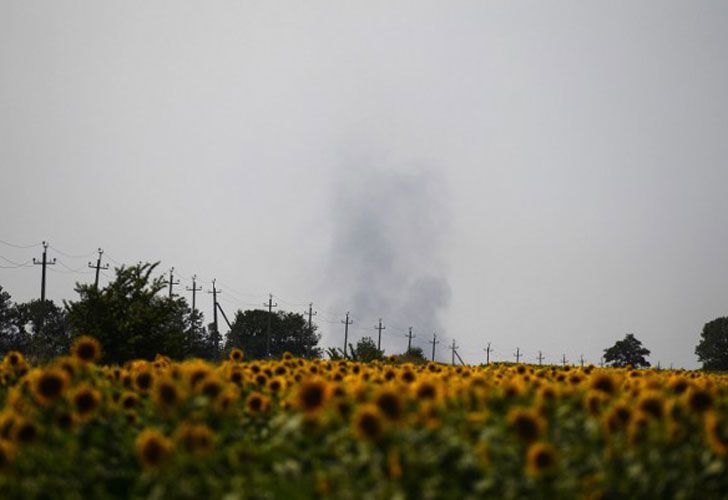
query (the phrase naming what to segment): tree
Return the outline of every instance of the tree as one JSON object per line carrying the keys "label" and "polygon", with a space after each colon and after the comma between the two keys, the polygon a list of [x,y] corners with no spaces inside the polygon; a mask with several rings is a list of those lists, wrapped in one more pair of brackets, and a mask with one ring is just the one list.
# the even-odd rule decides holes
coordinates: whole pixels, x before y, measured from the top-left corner
{"label": "tree", "polygon": [[67,311],[48,300],[43,301],[38,299],[15,306],[15,320],[18,331],[27,334],[27,344],[24,350],[26,355],[35,361],[45,362],[68,352],[70,345],[70,328]]}
{"label": "tree", "polygon": [[246,357],[252,359],[260,359],[266,357],[268,326],[270,319],[270,356],[279,357],[286,351],[296,356],[310,358],[317,358],[321,356],[321,349],[317,347],[320,337],[316,332],[317,326],[313,324],[310,330],[303,315],[284,311],[272,312],[261,310],[247,310],[243,312],[239,310],[236,314],[225,344],[225,349],[229,350],[235,347],[241,348],[246,353]]}
{"label": "tree", "polygon": [[30,345],[30,334],[23,329],[18,327],[17,316],[17,310],[11,301],[11,296],[0,287],[0,353],[4,353],[15,350],[25,353]]}
{"label": "tree", "polygon": [[703,370],[717,370],[728,371],[728,317],[721,317],[706,323],[703,328],[701,335],[701,339],[695,350],[695,352],[703,366]]}
{"label": "tree", "polygon": [[167,287],[163,277],[151,278],[158,264],[140,263],[133,266],[116,268],[114,280],[101,290],[91,285],[77,284],[76,291],[81,299],[66,304],[74,335],[90,335],[98,339],[103,346],[103,362],[120,364],[132,359],[153,359],[157,353],[177,359],[193,356],[204,350],[204,331],[201,327],[202,318],[191,318],[191,311],[184,298],[172,298],[158,293]]}
{"label": "tree", "polygon": [[645,348],[639,340],[635,338],[633,334],[630,333],[625,336],[623,340],[618,341],[611,347],[604,351],[604,358],[606,363],[611,366],[618,367],[632,366],[637,368],[642,367],[649,367],[650,363],[644,358],[650,354],[649,350]]}
{"label": "tree", "polygon": [[384,355],[384,351],[377,348],[376,344],[372,338],[367,336],[361,339],[352,350],[353,351],[352,358],[358,361],[369,362],[382,359]]}

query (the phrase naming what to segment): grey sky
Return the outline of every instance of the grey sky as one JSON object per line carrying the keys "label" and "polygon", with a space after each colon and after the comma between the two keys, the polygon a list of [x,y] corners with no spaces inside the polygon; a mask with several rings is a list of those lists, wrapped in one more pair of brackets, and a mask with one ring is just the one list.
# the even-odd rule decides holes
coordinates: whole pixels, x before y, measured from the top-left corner
{"label": "grey sky", "polygon": [[[728,97],[728,3],[716,1],[433,2],[55,1],[0,0],[0,240],[30,244],[45,239],[65,253],[85,254],[102,245],[116,261],[162,260],[162,267],[223,281],[223,307],[262,302],[270,290],[284,307],[300,311],[310,299],[318,306],[325,345],[341,344],[341,313],[353,310],[353,341],[368,333],[380,314],[355,312],[354,307],[382,308],[394,318],[384,345],[398,352],[406,343],[399,328],[415,324],[419,343],[441,328],[440,352],[446,360],[445,343],[456,337],[466,362],[480,362],[486,341],[492,341],[496,359],[510,358],[517,345],[531,362],[540,348],[550,360],[583,354],[594,363],[603,348],[632,330],[664,365],[697,366],[693,350],[704,322],[728,313]],[[18,301],[38,296],[39,268],[0,269],[0,282]],[[91,275],[52,272],[49,276],[49,298],[72,298],[72,282]],[[41,252],[0,246],[0,255],[22,263]],[[54,255],[74,270],[90,260]],[[438,289],[414,286],[412,282],[443,285]],[[395,296],[404,306],[386,309]],[[209,317],[209,296],[200,299]],[[360,296],[371,283],[372,298]],[[401,309],[421,316],[407,320]]]}

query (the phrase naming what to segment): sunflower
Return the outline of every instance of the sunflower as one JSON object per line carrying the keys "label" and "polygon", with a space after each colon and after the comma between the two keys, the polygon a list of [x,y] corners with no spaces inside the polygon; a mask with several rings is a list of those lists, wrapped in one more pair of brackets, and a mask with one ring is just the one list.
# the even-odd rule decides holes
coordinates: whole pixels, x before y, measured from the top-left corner
{"label": "sunflower", "polygon": [[65,431],[69,429],[73,426],[74,422],[74,417],[69,411],[63,411],[59,413],[54,417],[54,422],[56,426]]}
{"label": "sunflower", "polygon": [[210,399],[208,400],[214,401],[223,391],[225,387],[222,381],[216,376],[209,376],[202,381],[198,386],[197,389],[200,394]]}
{"label": "sunflower", "polygon": [[35,441],[39,433],[39,428],[33,421],[19,416],[13,427],[12,436],[14,441],[17,443],[27,444]]}
{"label": "sunflower", "polygon": [[171,456],[173,449],[173,443],[156,429],[146,429],[140,433],[135,442],[136,453],[143,466],[150,469],[156,469],[165,463]]}
{"label": "sunflower", "polygon": [[170,410],[176,407],[182,399],[182,395],[179,387],[171,378],[163,378],[157,379],[152,390],[152,398],[157,405],[164,410]]}
{"label": "sunflower", "polygon": [[295,406],[307,413],[314,413],[320,411],[324,406],[330,394],[328,384],[322,380],[314,379],[302,383],[298,388],[295,395],[294,402]]}
{"label": "sunflower", "polygon": [[553,446],[547,443],[538,442],[529,446],[526,456],[527,470],[532,476],[542,476],[553,472],[557,464],[557,455]]}
{"label": "sunflower", "polygon": [[237,363],[238,362],[242,362],[244,358],[244,352],[239,348],[235,347],[230,351],[229,356],[229,360]]}
{"label": "sunflower", "polygon": [[151,370],[145,368],[136,372],[133,376],[133,383],[136,390],[141,393],[144,394],[148,393],[151,388],[152,388],[154,380],[154,376]]}
{"label": "sunflower", "polygon": [[723,457],[728,455],[728,422],[723,418],[719,417],[716,413],[711,411],[707,413],[704,420],[705,424],[706,437],[711,448],[716,454]]}
{"label": "sunflower", "polygon": [[68,385],[69,378],[66,372],[58,367],[41,371],[33,380],[32,387],[32,394],[36,401],[44,406],[48,406],[60,398]]}
{"label": "sunflower", "polygon": [[415,398],[419,401],[430,401],[438,399],[438,387],[434,382],[430,380],[425,379],[419,381],[415,386],[415,392],[414,390]]}
{"label": "sunflower", "polygon": [[593,390],[598,391],[610,396],[614,394],[616,390],[616,384],[612,376],[605,372],[599,372],[591,376],[589,383],[589,388]]}
{"label": "sunflower", "polygon": [[687,405],[693,413],[701,414],[712,408],[713,404],[713,397],[710,392],[704,389],[693,387],[687,393]]}
{"label": "sunflower", "polygon": [[12,435],[13,430],[19,417],[11,410],[5,409],[0,414],[0,439],[9,439]]}
{"label": "sunflower", "polygon": [[72,404],[76,414],[80,420],[85,420],[97,409],[101,401],[101,395],[99,391],[87,384],[84,384],[76,388],[71,398]]}
{"label": "sunflower", "polygon": [[378,441],[382,438],[384,430],[384,423],[381,413],[377,407],[373,405],[361,405],[356,411],[353,417],[353,429],[356,436],[365,441]]}
{"label": "sunflower", "polygon": [[390,389],[384,389],[374,398],[374,403],[384,416],[390,421],[395,422],[399,421],[403,416],[404,410],[403,403],[398,393]]}
{"label": "sunflower", "polygon": [[6,440],[0,440],[0,470],[4,469],[12,463],[15,457],[16,450],[14,444]]}
{"label": "sunflower", "polygon": [[135,393],[131,392],[125,392],[120,399],[120,404],[124,410],[129,410],[133,408],[137,405],[139,398]]}
{"label": "sunflower", "polygon": [[264,395],[257,391],[252,391],[247,397],[245,403],[248,412],[252,415],[260,415],[266,413],[269,409],[270,405],[270,401],[268,397]]}
{"label": "sunflower", "polygon": [[92,363],[98,361],[101,356],[101,345],[95,338],[88,336],[80,336],[75,339],[70,351],[73,357],[85,363]]}
{"label": "sunflower", "polygon": [[637,404],[638,409],[656,420],[662,420],[664,413],[664,401],[661,395],[655,392],[648,392],[641,396]]}
{"label": "sunflower", "polygon": [[175,441],[179,444],[181,448],[190,453],[200,455],[208,453],[214,446],[214,434],[206,425],[200,424],[191,424],[184,421],[178,428],[175,434]]}
{"label": "sunflower", "polygon": [[537,413],[533,409],[519,408],[514,408],[508,414],[507,419],[509,426],[515,433],[521,441],[527,444],[537,441],[543,434],[545,427],[545,420]]}
{"label": "sunflower", "polygon": [[625,404],[619,403],[610,408],[610,409],[605,416],[604,424],[609,432],[613,433],[626,428],[632,416],[632,410]]}
{"label": "sunflower", "polygon": [[13,369],[24,366],[25,360],[23,354],[17,351],[10,351],[5,354],[4,359],[5,364]]}

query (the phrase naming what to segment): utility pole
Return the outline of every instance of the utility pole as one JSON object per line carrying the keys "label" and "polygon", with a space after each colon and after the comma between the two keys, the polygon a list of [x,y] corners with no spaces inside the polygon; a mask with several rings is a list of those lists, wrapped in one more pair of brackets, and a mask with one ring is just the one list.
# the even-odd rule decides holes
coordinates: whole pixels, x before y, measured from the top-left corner
{"label": "utility pole", "polygon": [[102,256],[104,252],[102,248],[98,248],[98,258],[95,266],[91,262],[87,263],[89,268],[95,269],[95,279],[94,286],[98,291],[98,286],[99,280],[100,270],[109,270],[109,265],[107,264],[103,266],[101,264]]}
{"label": "utility pole", "polygon": [[269,358],[271,355],[271,350],[270,346],[271,338],[272,311],[273,307],[277,307],[279,304],[273,304],[273,295],[269,293],[269,302],[262,304],[268,307],[268,320],[267,324],[266,347],[266,354]]}
{"label": "utility pole", "polygon": [[33,257],[33,264],[42,266],[41,296],[41,301],[45,303],[46,289],[46,267],[49,265],[53,265],[57,262],[55,258],[51,261],[47,261],[47,251],[49,244],[45,241],[42,242],[43,249],[42,260],[38,261]]}
{"label": "utility pole", "polygon": [[216,288],[216,279],[212,279],[212,290],[207,292],[213,294],[213,325],[214,331],[212,336],[216,351],[219,348],[219,343],[218,314],[217,316],[218,309],[217,294],[223,293]]}
{"label": "utility pole", "polygon": [[542,351],[539,350],[538,359],[539,366],[541,366],[544,358],[542,354]]}
{"label": "utility pole", "polygon": [[436,333],[433,333],[433,340],[428,342],[432,344],[432,355],[431,359],[434,363],[435,355],[435,348],[436,344],[439,344]]}
{"label": "utility pole", "polygon": [[582,353],[580,356],[580,365],[582,369],[584,366],[584,358]]}
{"label": "utility pole", "polygon": [[565,354],[563,354],[562,357],[562,365],[565,366],[566,366],[567,360],[565,356]]}
{"label": "utility pole", "polygon": [[349,320],[349,312],[347,312],[345,316],[346,316],[344,321],[343,319],[342,322],[345,326],[344,352],[344,357],[348,359],[348,329],[349,325],[354,324],[352,323],[354,322]]}
{"label": "utility pole", "polygon": [[406,336],[408,339],[408,346],[407,351],[408,353],[411,349],[411,346],[412,338],[416,337],[416,335],[413,335],[412,331],[413,329],[413,327],[409,327],[409,331],[407,335]]}
{"label": "utility pole", "polygon": [[173,266],[170,270],[169,275],[169,280],[168,284],[169,288],[169,298],[171,298],[174,296],[173,291],[173,286],[181,283],[178,281],[174,282],[174,268]]}
{"label": "utility pole", "polygon": [[517,365],[520,361],[520,357],[521,355],[520,350],[517,346],[517,350],[515,354],[516,361]]}
{"label": "utility pole", "polygon": [[196,292],[202,290],[202,287],[197,288],[196,283],[197,276],[193,274],[192,279],[192,287],[186,287],[186,290],[192,292],[192,311],[193,315],[196,309]]}
{"label": "utility pole", "polygon": [[486,353],[486,365],[489,365],[490,359],[490,354],[492,350],[491,347],[491,343],[489,342],[488,341],[487,346],[484,350]]}
{"label": "utility pole", "polygon": [[309,332],[312,332],[312,317],[317,315],[317,312],[313,311],[313,303],[309,303],[308,316],[308,328]]}
{"label": "utility pole", "polygon": [[455,363],[455,351],[460,347],[456,346],[456,344],[455,339],[453,339],[451,347],[450,346],[452,353],[452,359],[451,364],[454,365]]}
{"label": "utility pole", "polygon": [[382,318],[379,318],[378,326],[374,327],[378,330],[378,339],[377,348],[380,352],[381,350],[381,339],[382,331],[386,329],[386,328],[382,323]]}

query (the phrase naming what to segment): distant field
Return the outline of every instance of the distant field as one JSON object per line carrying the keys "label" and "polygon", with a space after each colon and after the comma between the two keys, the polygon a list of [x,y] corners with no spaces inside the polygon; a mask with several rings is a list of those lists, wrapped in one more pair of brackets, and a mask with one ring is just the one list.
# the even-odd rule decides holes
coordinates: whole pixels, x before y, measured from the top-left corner
{"label": "distant field", "polygon": [[0,498],[102,498],[107,497],[198,498],[362,498],[577,498],[720,498],[728,494],[728,376],[697,372],[504,365],[485,367],[455,367],[432,363],[418,365],[294,359],[248,362],[236,349],[224,363],[212,364],[197,360],[175,362],[162,358],[115,367],[95,366],[98,346],[89,338],[75,345],[73,353],[44,366],[32,367],[17,353],[7,353],[2,364],[0,395]]}

